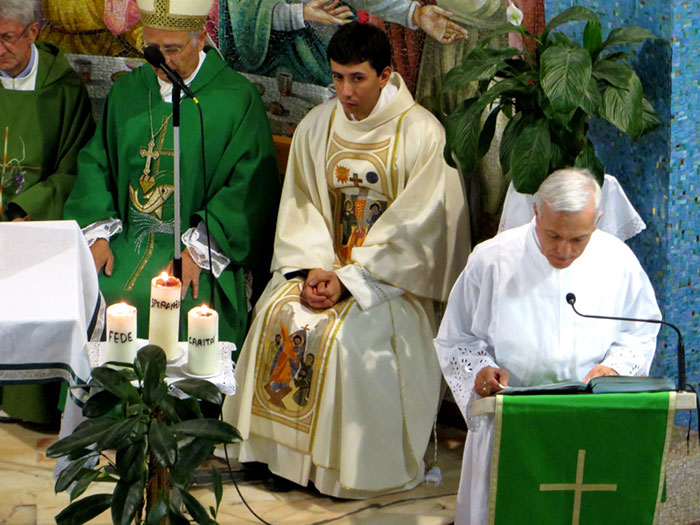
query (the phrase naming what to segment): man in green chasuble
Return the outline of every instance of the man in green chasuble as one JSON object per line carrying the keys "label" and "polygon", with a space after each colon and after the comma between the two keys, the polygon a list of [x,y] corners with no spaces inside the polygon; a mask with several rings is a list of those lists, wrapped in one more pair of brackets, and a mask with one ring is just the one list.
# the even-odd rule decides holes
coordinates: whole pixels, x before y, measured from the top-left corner
{"label": "man in green chasuble", "polygon": [[[211,264],[215,278],[215,307],[220,313],[220,339],[241,344],[246,330],[251,276],[267,274],[279,189],[272,139],[264,107],[254,86],[227,66],[214,48],[205,47],[206,34],[203,28],[212,0],[139,0],[145,45],[158,46],[170,68],[178,72],[196,96],[203,115],[205,143],[200,136],[199,112],[193,99],[181,99],[181,185],[183,312],[210,299],[208,237],[211,241]],[[147,338],[151,279],[167,269],[173,257],[174,212],[172,86],[164,73],[146,65],[118,79],[109,93],[98,132],[79,157],[79,175],[76,187],[66,206],[66,216],[78,220],[91,247],[100,280],[100,287],[108,305],[122,300],[138,308],[138,337]],[[205,224],[205,205],[208,209],[208,228]]]}
{"label": "man in green chasuble", "polygon": [[[87,90],[62,53],[51,44],[35,41],[39,32],[39,23],[34,20],[38,2],[25,0],[3,0],[0,4],[0,221],[57,220],[62,218],[64,203],[72,188],[76,178],[78,153],[95,131]],[[25,385],[3,388],[2,407],[8,415],[37,423],[54,423],[58,421],[58,383],[44,385]]]}

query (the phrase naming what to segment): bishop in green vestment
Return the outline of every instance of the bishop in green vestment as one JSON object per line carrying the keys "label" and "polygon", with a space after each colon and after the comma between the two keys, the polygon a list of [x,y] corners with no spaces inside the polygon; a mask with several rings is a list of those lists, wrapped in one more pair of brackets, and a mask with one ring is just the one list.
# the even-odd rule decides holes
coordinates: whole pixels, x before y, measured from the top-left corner
{"label": "bishop in green vestment", "polygon": [[[34,21],[34,2],[15,2],[2,2],[0,6],[0,220],[56,220],[62,218],[64,203],[74,184],[77,172],[76,164],[78,153],[95,131],[87,90],[62,53],[51,44],[35,41],[39,31],[39,24]],[[60,385],[55,383],[6,387],[2,389],[2,408],[7,415],[34,423],[56,424],[59,420],[58,404]]]}
{"label": "bishop in green vestment", "polygon": [[[209,268],[206,242],[197,242],[210,236],[212,241],[215,308],[220,313],[220,339],[242,344],[248,317],[246,288],[251,274],[267,275],[279,193],[279,185],[271,133],[261,98],[252,84],[225,64],[214,48],[205,48],[205,34],[202,29],[208,8],[203,6],[203,18],[157,12],[168,7],[157,2],[149,12],[140,2],[145,44],[160,48],[169,66],[180,74],[198,99],[204,122],[204,144],[200,132],[199,111],[191,98],[181,100],[181,210],[183,238],[183,312],[210,299],[210,278],[207,270],[199,274],[200,268]],[[86,234],[98,267],[101,290],[108,305],[122,300],[138,308],[138,337],[147,338],[151,279],[166,269],[173,257],[174,212],[172,86],[164,75],[146,64],[116,81],[109,93],[96,136],[80,154],[78,183],[66,206],[66,217],[77,219]],[[196,21],[199,31],[180,25],[183,21]],[[206,206],[208,210],[208,226],[204,224]]]}

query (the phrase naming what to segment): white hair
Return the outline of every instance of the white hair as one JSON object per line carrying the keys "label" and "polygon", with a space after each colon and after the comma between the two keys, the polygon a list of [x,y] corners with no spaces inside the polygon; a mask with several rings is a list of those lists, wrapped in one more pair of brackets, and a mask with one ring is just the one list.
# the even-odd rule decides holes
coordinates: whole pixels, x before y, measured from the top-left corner
{"label": "white hair", "polygon": [[22,26],[26,26],[37,21],[37,14],[40,8],[38,0],[0,0],[0,19],[15,20]]}
{"label": "white hair", "polygon": [[535,197],[539,210],[545,202],[552,211],[574,213],[582,211],[593,199],[597,218],[602,214],[601,206],[602,194],[601,188],[591,173],[585,169],[575,168],[559,169],[549,175],[541,185]]}

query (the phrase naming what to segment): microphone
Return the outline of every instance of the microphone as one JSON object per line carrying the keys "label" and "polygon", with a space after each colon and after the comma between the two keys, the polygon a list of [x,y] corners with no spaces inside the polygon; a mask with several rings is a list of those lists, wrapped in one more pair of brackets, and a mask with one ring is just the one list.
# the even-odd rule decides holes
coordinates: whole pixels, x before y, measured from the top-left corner
{"label": "microphone", "polygon": [[583,314],[578,311],[574,305],[576,301],[576,296],[570,292],[565,295],[566,301],[572,308],[577,315],[587,318],[613,320],[654,323],[669,326],[676,332],[678,337],[677,352],[678,382],[678,391],[685,391],[686,381],[685,356],[683,339],[680,330],[673,324],[662,320],[648,319],[643,319],[609,316],[604,316]]}
{"label": "microphone", "polygon": [[146,59],[151,65],[164,71],[172,83],[177,86],[189,97],[198,103],[198,101],[191,89],[187,86],[182,78],[178,73],[168,66],[162,53],[158,47],[154,45],[150,45],[144,48],[143,52]]}

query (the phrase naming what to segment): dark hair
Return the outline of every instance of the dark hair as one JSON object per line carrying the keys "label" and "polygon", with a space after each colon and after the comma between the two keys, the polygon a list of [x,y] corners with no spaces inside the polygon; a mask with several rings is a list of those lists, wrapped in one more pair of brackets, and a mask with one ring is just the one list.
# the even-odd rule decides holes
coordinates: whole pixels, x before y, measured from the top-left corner
{"label": "dark hair", "polygon": [[353,65],[368,61],[371,67],[380,75],[385,68],[391,65],[391,46],[387,36],[384,31],[373,25],[356,22],[352,22],[340,27],[331,38],[327,48],[327,58],[342,65]]}

